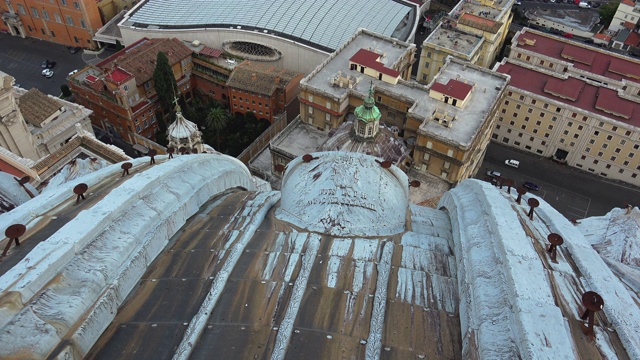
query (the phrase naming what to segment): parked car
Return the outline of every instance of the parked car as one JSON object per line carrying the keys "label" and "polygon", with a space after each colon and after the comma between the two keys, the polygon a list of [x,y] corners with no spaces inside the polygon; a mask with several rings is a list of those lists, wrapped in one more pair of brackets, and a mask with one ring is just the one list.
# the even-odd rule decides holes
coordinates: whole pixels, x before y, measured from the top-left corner
{"label": "parked car", "polygon": [[592,8],[599,8],[601,5],[601,3],[597,2],[595,2],[592,6]]}
{"label": "parked car", "polygon": [[573,36],[573,34],[568,32],[567,32],[562,35],[566,38],[572,38]]}
{"label": "parked car", "polygon": [[587,39],[583,41],[585,42],[583,43],[590,44],[594,44],[594,40],[592,39]]}
{"label": "parked car", "polygon": [[520,167],[519,166],[519,162],[518,160],[510,159],[509,160],[505,160],[505,165],[516,168]]}
{"label": "parked car", "polygon": [[48,78],[50,78],[54,75],[54,71],[50,69],[47,68],[42,71],[42,75]]}
{"label": "parked car", "polygon": [[41,68],[46,69],[50,69],[54,67],[55,67],[56,63],[55,61],[50,61],[47,59],[41,63]]}
{"label": "parked car", "polygon": [[539,186],[536,184],[528,181],[524,183],[523,186],[524,187],[527,189],[534,191],[538,191],[539,190]]}
{"label": "parked car", "polygon": [[486,173],[488,177],[493,178],[501,177],[501,173],[497,171],[491,170]]}
{"label": "parked car", "polygon": [[74,54],[81,50],[81,48],[79,47],[74,47],[68,46],[67,48],[70,53]]}

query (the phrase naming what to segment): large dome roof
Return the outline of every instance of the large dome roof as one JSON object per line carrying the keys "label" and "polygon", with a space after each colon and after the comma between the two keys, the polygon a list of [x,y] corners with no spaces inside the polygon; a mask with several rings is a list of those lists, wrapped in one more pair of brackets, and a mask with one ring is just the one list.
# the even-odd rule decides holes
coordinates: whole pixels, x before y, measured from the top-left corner
{"label": "large dome roof", "polygon": [[345,152],[324,152],[312,154],[313,160],[304,163],[303,158],[298,158],[289,163],[283,180],[281,206],[275,214],[278,218],[309,230],[327,233],[336,236],[377,236],[397,234],[405,230],[406,212],[408,208],[408,178],[401,170],[395,167],[383,168],[380,160],[364,154]]}

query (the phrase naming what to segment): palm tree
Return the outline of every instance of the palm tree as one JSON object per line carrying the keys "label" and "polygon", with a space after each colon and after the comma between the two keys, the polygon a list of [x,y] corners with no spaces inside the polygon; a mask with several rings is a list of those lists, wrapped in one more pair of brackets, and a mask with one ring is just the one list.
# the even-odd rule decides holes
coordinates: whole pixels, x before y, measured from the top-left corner
{"label": "palm tree", "polygon": [[208,128],[216,129],[216,136],[217,150],[220,151],[220,143],[219,134],[221,129],[225,128],[229,120],[229,118],[226,112],[223,108],[218,107],[216,108],[211,108],[207,114],[205,121]]}

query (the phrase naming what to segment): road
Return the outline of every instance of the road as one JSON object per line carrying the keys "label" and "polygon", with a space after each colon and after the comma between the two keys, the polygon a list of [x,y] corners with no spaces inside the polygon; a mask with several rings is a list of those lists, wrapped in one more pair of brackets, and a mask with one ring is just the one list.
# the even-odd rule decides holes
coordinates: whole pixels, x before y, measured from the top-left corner
{"label": "road", "polygon": [[[490,143],[482,167],[476,178],[484,179],[488,170],[496,170],[502,173],[503,178],[513,179],[518,186],[529,180],[540,186],[540,190],[534,193],[541,197],[569,219],[579,219],[587,217],[604,215],[614,207],[624,207],[625,202],[637,206],[640,202],[640,188],[619,181],[611,180],[565,165],[560,165],[546,158],[495,143]],[[506,159],[516,159],[521,162],[518,170],[503,164]]]}
{"label": "road", "polygon": [[[0,70],[12,76],[16,79],[15,83],[28,90],[35,87],[44,93],[56,96],[61,94],[60,86],[67,83],[66,78],[71,71],[84,68],[89,63],[95,62],[97,58],[104,58],[113,52],[107,51],[97,55],[84,54],[80,51],[74,54],[70,53],[66,46],[32,38],[25,39],[7,34],[0,34]],[[53,77],[48,79],[41,75],[41,63],[46,59],[56,62]]]}

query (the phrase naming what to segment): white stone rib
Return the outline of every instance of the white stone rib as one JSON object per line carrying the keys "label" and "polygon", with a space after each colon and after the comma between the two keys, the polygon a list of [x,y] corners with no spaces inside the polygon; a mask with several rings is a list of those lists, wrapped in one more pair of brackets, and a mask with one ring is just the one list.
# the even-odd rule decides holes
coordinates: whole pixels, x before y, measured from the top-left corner
{"label": "white stone rib", "polygon": [[197,313],[191,320],[183,338],[173,357],[174,360],[187,360],[191,354],[198,339],[206,326],[206,322],[216,305],[230,275],[243,252],[244,248],[253,236],[269,210],[280,198],[280,192],[261,193],[254,201],[255,205],[255,212],[251,211],[251,221],[242,225],[243,229],[240,240],[234,243],[230,250],[227,258],[221,269],[216,275],[210,290]]}
{"label": "white stone rib", "polygon": [[384,245],[382,255],[377,267],[378,273],[375,295],[372,307],[372,314],[370,324],[370,329],[366,347],[366,359],[380,359],[382,344],[382,335],[384,327],[384,317],[386,309],[387,291],[391,267],[391,261],[394,249],[394,244],[388,240]]}
{"label": "white stone rib", "polygon": [[[286,353],[286,349],[288,345],[292,334],[294,322],[297,316],[304,293],[308,282],[309,276],[318,252],[321,237],[316,234],[310,234],[307,240],[307,247],[303,259],[301,269],[295,282],[285,315],[280,325],[271,358],[273,360],[277,360],[284,359]],[[298,236],[306,236],[306,234],[298,234]]]}
{"label": "white stone rib", "polygon": [[[85,354],[113,319],[119,306],[153,260],[164,247],[168,240],[206,200],[230,187],[241,186],[251,188],[252,182],[248,171],[233,158],[210,155],[191,156],[161,164],[131,177],[107,194],[102,201],[83,211],[44,242],[37,245],[23,260],[0,278],[0,297],[10,296],[11,301],[1,304],[0,358],[16,355],[40,358],[48,357],[63,339],[73,339],[64,352],[71,346],[74,353]],[[86,279],[89,274],[94,274],[90,282]]]}

